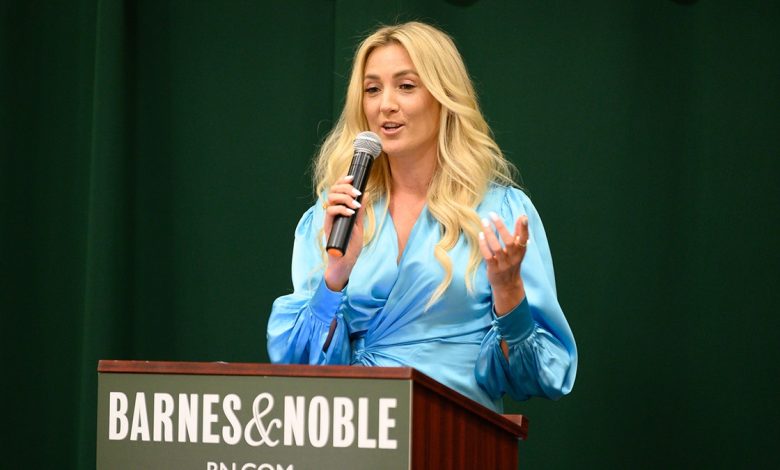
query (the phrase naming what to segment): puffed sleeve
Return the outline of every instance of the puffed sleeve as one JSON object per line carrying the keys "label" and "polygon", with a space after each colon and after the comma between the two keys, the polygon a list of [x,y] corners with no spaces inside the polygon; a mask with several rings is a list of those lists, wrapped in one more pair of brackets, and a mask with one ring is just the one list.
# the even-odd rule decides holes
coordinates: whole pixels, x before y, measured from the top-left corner
{"label": "puffed sleeve", "polygon": [[[324,280],[324,267],[322,254],[319,248],[324,212],[319,205],[315,205],[303,215],[296,228],[291,270],[294,292],[290,294],[277,298],[273,304],[267,328],[267,346],[270,359],[273,363],[304,364],[349,364],[351,354],[349,337],[341,311],[345,300],[345,292],[334,292],[329,289]],[[322,350],[329,333],[330,325],[335,317],[336,327],[327,350]]]}
{"label": "puffed sleeve", "polygon": [[[507,188],[499,214],[511,228],[519,216],[525,213],[528,217],[530,241],[520,269],[526,294],[525,298],[514,310],[503,316],[497,316],[494,308],[492,327],[483,341],[475,370],[476,380],[492,397],[498,398],[507,392],[516,400],[525,400],[532,396],[539,396],[557,399],[571,391],[575,379],[577,367],[577,353],[575,341],[570,328],[557,299],[552,261],[547,240],[541,220],[531,201],[522,191],[512,188]],[[506,341],[509,351],[509,361],[504,355],[500,345],[502,339]]]}

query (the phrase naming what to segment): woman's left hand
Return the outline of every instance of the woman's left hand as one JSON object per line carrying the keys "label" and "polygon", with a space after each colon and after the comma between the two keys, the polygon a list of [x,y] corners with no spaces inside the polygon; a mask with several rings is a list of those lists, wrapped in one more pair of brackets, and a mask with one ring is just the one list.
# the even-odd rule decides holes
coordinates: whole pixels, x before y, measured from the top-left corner
{"label": "woman's left hand", "polygon": [[482,219],[483,230],[479,235],[479,247],[487,266],[487,276],[493,292],[493,300],[496,314],[500,316],[509,313],[525,298],[525,292],[523,283],[520,273],[521,264],[526,252],[529,239],[528,222],[528,217],[524,215],[520,216],[515,222],[514,234],[510,233],[505,224],[497,214],[490,212],[492,223],[487,219]]}

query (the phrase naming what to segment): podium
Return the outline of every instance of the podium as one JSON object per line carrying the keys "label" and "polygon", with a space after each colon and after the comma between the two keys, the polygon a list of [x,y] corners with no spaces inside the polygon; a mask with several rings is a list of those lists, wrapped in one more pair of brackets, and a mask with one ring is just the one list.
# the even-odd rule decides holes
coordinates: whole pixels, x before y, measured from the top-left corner
{"label": "podium", "polygon": [[98,367],[97,469],[303,470],[308,469],[516,469],[518,465],[518,440],[527,437],[528,420],[520,415],[499,415],[413,369],[348,366],[275,365],[267,364],[117,361],[100,360]]}

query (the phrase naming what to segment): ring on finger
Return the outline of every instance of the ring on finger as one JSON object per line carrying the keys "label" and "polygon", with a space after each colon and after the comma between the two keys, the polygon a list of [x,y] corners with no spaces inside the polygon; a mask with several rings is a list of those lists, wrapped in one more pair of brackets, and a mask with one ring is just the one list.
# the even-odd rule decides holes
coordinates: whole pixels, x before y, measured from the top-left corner
{"label": "ring on finger", "polygon": [[521,240],[519,235],[515,237],[514,242],[516,246],[523,247],[523,248],[527,247],[528,243],[521,243],[520,240]]}

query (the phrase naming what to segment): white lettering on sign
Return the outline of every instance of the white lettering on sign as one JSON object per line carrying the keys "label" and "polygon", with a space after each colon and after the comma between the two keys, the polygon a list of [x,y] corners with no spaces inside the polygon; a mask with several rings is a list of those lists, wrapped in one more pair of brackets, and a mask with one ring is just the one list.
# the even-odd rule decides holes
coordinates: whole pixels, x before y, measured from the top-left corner
{"label": "white lettering on sign", "polygon": [[334,397],[333,402],[333,447],[343,448],[351,446],[355,437],[355,429],[352,421],[354,414],[354,406],[351,399],[344,397]]}
{"label": "white lettering on sign", "polygon": [[[244,431],[245,441],[252,446],[266,445],[270,447],[274,447],[278,444],[278,440],[273,440],[270,433],[275,428],[282,428],[281,420],[277,419],[271,419],[267,427],[262,419],[273,410],[274,402],[274,397],[269,393],[265,392],[258,395],[253,402],[253,420],[248,423]],[[260,436],[259,440],[255,440],[252,436],[254,430]],[[261,403],[267,402],[262,412],[260,411]]]}
{"label": "white lettering on sign", "polygon": [[[109,392],[108,407],[108,439],[114,441],[128,439],[132,441],[174,442],[174,436],[178,443],[195,443],[236,445],[242,442],[255,447],[263,446],[274,447],[280,444],[289,447],[311,446],[318,448],[329,446],[336,448],[357,447],[367,449],[398,449],[398,441],[392,437],[397,425],[395,415],[398,404],[396,398],[381,398],[373,400],[366,397],[352,398],[340,396],[329,398],[318,395],[308,399],[304,396],[284,396],[280,418],[272,418],[275,404],[274,396],[266,391],[257,395],[245,416],[238,413],[243,409],[241,398],[235,394],[178,394],[178,400],[170,393],[152,393],[148,402],[145,392],[137,392],[132,400],[127,394],[120,392]],[[132,408],[132,417],[128,416]]]}
{"label": "white lettering on sign", "polygon": [[294,470],[294,465],[290,464],[286,466],[279,464],[274,465],[267,463],[258,464],[254,463],[248,463],[242,464],[233,462],[229,463],[221,462],[213,462],[209,461],[206,466],[206,470],[281,470]]}
{"label": "white lettering on sign", "polygon": [[305,397],[301,396],[295,397],[285,396],[284,417],[284,446],[290,446],[294,445],[299,446],[304,446],[305,416]]}
{"label": "white lettering on sign", "polygon": [[230,426],[223,426],[222,435],[224,442],[230,445],[235,445],[240,441],[242,434],[242,426],[235,412],[241,410],[241,401],[239,396],[235,394],[227,394],[223,402],[223,411],[227,420],[230,424]]}
{"label": "white lettering on sign", "polygon": [[213,405],[219,402],[219,395],[215,394],[204,394],[203,397],[202,440],[204,443],[217,444],[220,442],[219,436],[212,432],[212,424],[217,423],[218,417],[212,410]]}
{"label": "white lettering on sign", "polygon": [[189,395],[185,394],[179,394],[178,436],[178,443],[191,442],[195,443],[199,441],[197,439],[198,409],[198,394],[193,394]]}
{"label": "white lettering on sign", "polygon": [[368,408],[369,402],[367,398],[358,398],[358,448],[376,448],[376,439],[370,438],[368,430],[369,426],[368,419]]}
{"label": "white lettering on sign", "polygon": [[323,396],[316,396],[311,399],[309,410],[309,418],[308,423],[309,439],[312,446],[319,448],[323,447],[327,444],[329,437],[330,414],[328,401]]}
{"label": "white lettering on sign", "polygon": [[386,449],[397,449],[397,441],[388,437],[390,429],[395,427],[396,421],[390,417],[390,409],[393,409],[397,407],[397,400],[394,398],[380,398],[379,401],[378,434],[379,448]]}
{"label": "white lettering on sign", "polygon": [[109,397],[109,440],[122,440],[127,436],[129,429],[129,423],[126,415],[128,410],[128,398],[124,393],[118,392],[110,392]]}
{"label": "white lettering on sign", "polygon": [[154,400],[153,429],[153,440],[156,442],[173,442],[173,429],[172,416],[174,409],[174,399],[170,394],[164,393],[154,393]]}
{"label": "white lettering on sign", "polygon": [[140,437],[142,441],[150,441],[150,436],[148,418],[146,406],[145,394],[142,392],[137,392],[136,395],[130,434],[130,440],[136,441]]}

